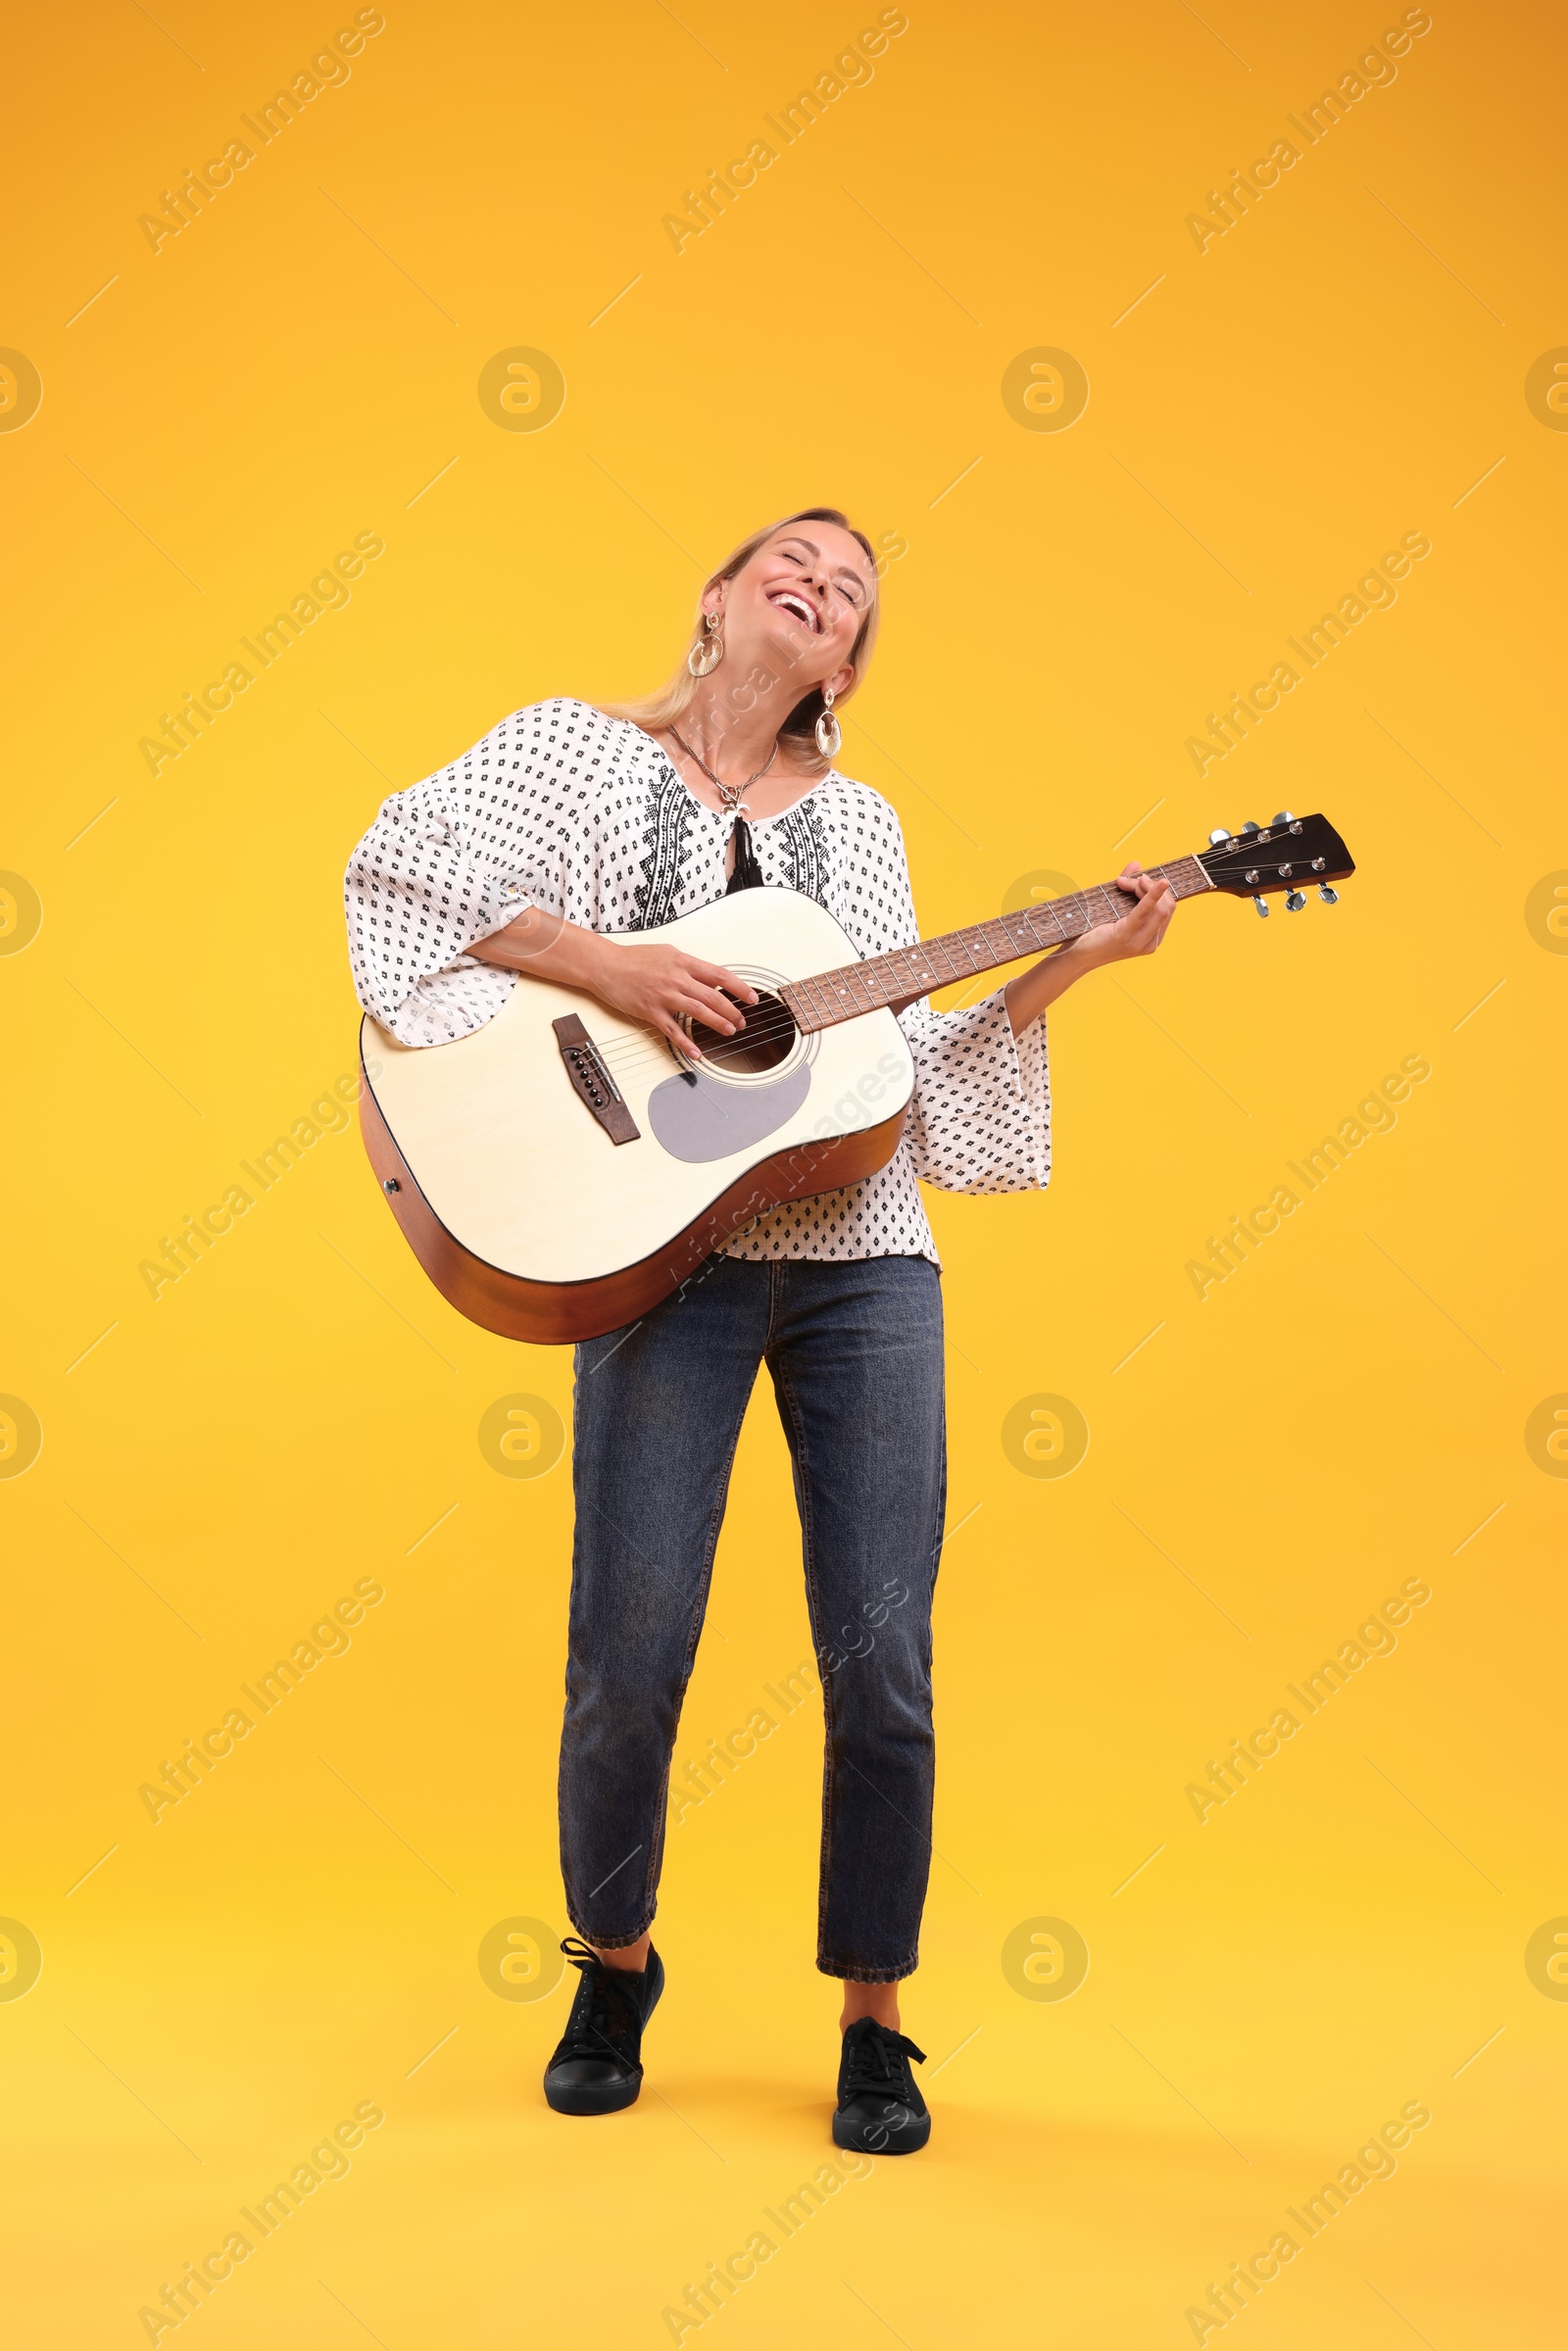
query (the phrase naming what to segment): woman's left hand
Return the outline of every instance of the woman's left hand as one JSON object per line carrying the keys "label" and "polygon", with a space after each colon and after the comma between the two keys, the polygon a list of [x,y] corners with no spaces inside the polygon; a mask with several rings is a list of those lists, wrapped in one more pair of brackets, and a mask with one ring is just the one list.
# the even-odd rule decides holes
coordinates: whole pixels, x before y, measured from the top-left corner
{"label": "woman's left hand", "polygon": [[1064,954],[1080,954],[1088,963],[1104,964],[1153,953],[1161,943],[1176,907],[1176,899],[1168,884],[1145,873],[1140,864],[1130,860],[1118,878],[1121,888],[1137,894],[1139,904],[1111,925],[1098,925],[1082,935]]}
{"label": "woman's left hand", "polygon": [[1146,874],[1138,863],[1130,861],[1118,878],[1121,887],[1137,898],[1138,904],[1113,923],[1096,925],[1005,985],[1004,995],[1013,1033],[1016,1037],[1077,979],[1089,971],[1134,956],[1152,954],[1161,942],[1175,908],[1176,899],[1168,884]]}

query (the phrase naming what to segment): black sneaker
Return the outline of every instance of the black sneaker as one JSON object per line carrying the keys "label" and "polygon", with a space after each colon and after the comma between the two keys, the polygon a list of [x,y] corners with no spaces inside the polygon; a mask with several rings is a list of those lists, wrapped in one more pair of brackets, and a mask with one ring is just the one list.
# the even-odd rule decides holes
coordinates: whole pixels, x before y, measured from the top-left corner
{"label": "black sneaker", "polygon": [[650,1944],[644,1971],[636,1972],[607,1966],[586,1943],[568,1935],[560,1947],[581,1975],[565,2032],[543,2076],[546,2100],[556,2112],[577,2115],[605,2114],[626,2108],[636,2101],[643,2078],[640,2050],[641,2034],[663,1989],[664,1968]]}
{"label": "black sneaker", "polygon": [[906,2036],[863,2016],[845,2031],[832,2133],[836,2145],[869,2154],[905,2155],[925,2146],[930,2134],[930,2115],[911,2075],[909,2060],[924,2062],[924,2053]]}

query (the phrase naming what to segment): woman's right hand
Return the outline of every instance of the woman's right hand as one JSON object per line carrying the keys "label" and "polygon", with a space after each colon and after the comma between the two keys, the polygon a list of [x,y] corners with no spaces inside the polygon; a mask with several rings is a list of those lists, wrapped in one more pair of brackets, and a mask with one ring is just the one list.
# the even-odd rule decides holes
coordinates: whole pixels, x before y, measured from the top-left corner
{"label": "woman's right hand", "polygon": [[758,1003],[757,991],[731,971],[676,948],[656,944],[619,946],[595,937],[592,974],[581,983],[610,1007],[658,1031],[684,1053],[697,1058],[701,1051],[681,1025],[682,1016],[697,1020],[722,1035],[733,1035],[741,1025],[735,1014],[735,1004],[750,1005]]}
{"label": "woman's right hand", "polygon": [[473,959],[585,990],[612,1009],[657,1031],[687,1056],[699,1057],[700,1050],[680,1024],[684,1014],[726,1036],[740,1027],[734,1006],[757,1004],[757,991],[735,973],[681,950],[659,944],[620,945],[531,906],[510,924],[467,949]]}

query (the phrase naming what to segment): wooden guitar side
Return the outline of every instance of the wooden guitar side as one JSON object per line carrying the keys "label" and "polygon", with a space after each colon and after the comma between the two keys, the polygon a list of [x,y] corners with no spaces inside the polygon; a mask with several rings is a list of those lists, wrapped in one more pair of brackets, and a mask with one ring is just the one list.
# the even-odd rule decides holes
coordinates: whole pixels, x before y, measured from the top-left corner
{"label": "wooden guitar side", "polygon": [[432,1283],[461,1314],[498,1335],[543,1345],[571,1343],[618,1329],[668,1297],[717,1249],[760,1215],[785,1201],[859,1181],[886,1165],[899,1147],[906,1109],[882,1122],[828,1141],[802,1144],[761,1160],[662,1248],[639,1261],[597,1279],[564,1283],[536,1282],[503,1271],[469,1251],[441,1222],[425,1200],[376,1105],[362,1050],[361,1128],[369,1160],[408,1243]]}

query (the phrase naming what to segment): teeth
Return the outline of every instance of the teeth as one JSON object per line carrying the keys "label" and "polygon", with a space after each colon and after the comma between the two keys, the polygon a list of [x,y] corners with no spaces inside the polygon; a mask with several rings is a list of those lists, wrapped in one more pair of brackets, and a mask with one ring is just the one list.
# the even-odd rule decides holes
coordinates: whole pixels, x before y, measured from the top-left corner
{"label": "teeth", "polygon": [[774,600],[778,607],[800,617],[805,625],[815,631],[816,621],[814,612],[804,601],[789,593],[778,597]]}

